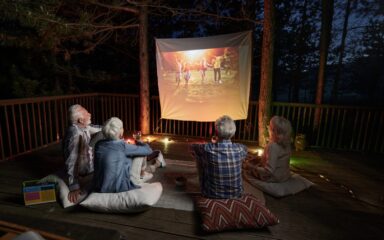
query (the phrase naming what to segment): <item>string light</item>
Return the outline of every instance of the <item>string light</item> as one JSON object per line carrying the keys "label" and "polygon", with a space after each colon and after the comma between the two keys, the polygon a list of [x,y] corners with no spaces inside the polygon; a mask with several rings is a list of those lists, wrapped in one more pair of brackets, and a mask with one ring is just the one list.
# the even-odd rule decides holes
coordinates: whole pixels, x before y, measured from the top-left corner
{"label": "string light", "polygon": [[163,139],[164,144],[168,144],[172,142],[172,140],[167,137]]}
{"label": "string light", "polygon": [[254,150],[254,153],[258,155],[256,156],[262,156],[264,152],[264,149],[262,148],[258,148]]}

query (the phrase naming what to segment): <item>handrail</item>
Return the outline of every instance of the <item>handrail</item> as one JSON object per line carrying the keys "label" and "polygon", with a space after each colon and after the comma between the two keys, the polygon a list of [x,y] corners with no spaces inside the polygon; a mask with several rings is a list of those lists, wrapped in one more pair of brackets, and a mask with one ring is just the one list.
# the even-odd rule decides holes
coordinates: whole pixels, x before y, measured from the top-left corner
{"label": "handrail", "polygon": [[[115,116],[123,120],[125,131],[131,131],[139,129],[139,119],[140,113],[139,96],[134,94],[94,93],[83,94],[17,99],[0,100],[0,161],[12,158],[60,141],[63,137],[68,121],[67,110],[70,105],[77,103],[85,106],[92,114],[92,122],[101,124],[110,117]],[[384,153],[384,107],[345,106],[333,105],[321,105],[301,103],[272,102],[272,114],[284,116],[291,121],[293,129],[295,135],[300,134],[305,135],[308,145],[312,147],[368,152]],[[150,127],[151,133],[178,136],[208,138],[213,134],[214,122],[195,122],[161,119],[159,96],[152,96],[150,103]],[[240,141],[258,142],[258,101],[250,101],[247,119],[236,121],[237,130],[233,140]],[[313,123],[314,113],[317,108],[320,112],[320,125],[315,129]]]}

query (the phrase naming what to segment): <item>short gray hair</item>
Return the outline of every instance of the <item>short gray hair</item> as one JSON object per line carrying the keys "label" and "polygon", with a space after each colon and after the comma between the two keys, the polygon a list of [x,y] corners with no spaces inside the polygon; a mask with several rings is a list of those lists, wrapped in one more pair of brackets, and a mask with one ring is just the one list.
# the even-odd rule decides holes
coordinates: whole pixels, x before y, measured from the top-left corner
{"label": "short gray hair", "polygon": [[81,105],[77,104],[70,106],[68,112],[69,121],[73,124],[78,122],[78,120],[82,117],[79,111],[82,107],[83,108]]}
{"label": "short gray hair", "polygon": [[123,129],[123,123],[120,119],[116,117],[112,117],[106,121],[102,129],[102,131],[105,137],[108,139],[118,140],[120,137],[121,130]]}
{"label": "short gray hair", "polygon": [[224,115],[217,119],[215,123],[215,126],[218,137],[224,139],[229,139],[233,137],[236,131],[236,126],[234,120],[230,117],[226,115]]}

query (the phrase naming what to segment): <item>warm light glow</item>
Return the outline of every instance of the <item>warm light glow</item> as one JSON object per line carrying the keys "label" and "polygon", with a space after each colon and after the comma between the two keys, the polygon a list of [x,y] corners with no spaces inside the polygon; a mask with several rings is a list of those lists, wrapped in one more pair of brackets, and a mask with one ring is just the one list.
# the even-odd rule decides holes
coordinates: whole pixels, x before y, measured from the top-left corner
{"label": "warm light glow", "polygon": [[252,151],[256,154],[258,155],[256,156],[262,156],[264,152],[264,149],[262,148],[258,148]]}
{"label": "warm light glow", "polygon": [[183,53],[185,58],[190,61],[192,62],[196,62],[200,60],[203,56],[205,52],[205,50],[191,50],[182,52]]}
{"label": "warm light glow", "polygon": [[164,144],[168,144],[172,142],[172,140],[171,140],[167,137],[163,139]]}
{"label": "warm light glow", "polygon": [[264,149],[259,149],[257,150],[258,156],[262,156],[264,152]]}
{"label": "warm light glow", "polygon": [[125,142],[129,144],[132,144],[133,142],[133,140],[128,138],[129,139],[125,139]]}

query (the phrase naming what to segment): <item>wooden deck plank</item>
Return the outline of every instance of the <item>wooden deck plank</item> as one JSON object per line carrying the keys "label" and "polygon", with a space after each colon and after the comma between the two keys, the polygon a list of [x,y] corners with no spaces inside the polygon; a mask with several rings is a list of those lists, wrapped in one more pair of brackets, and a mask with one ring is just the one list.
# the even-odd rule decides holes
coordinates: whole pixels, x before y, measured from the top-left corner
{"label": "wooden deck plank", "polygon": [[[366,229],[375,237],[384,236],[384,230],[380,226],[384,225],[383,215],[384,211],[351,198],[338,184],[347,179],[352,186],[356,182],[369,182],[368,176],[353,174],[343,166],[337,166],[329,161],[321,161],[314,153],[308,153],[311,160],[293,169],[318,184],[315,187],[291,197],[276,199],[266,196],[266,203],[273,213],[280,217],[280,224],[266,229],[258,230],[233,231],[211,234],[205,234],[201,232],[199,218],[196,212],[190,212],[171,209],[153,208],[148,211],[138,214],[117,214],[95,213],[82,208],[64,209],[57,203],[51,203],[29,206],[24,206],[21,190],[22,181],[40,178],[59,169],[62,164],[60,145],[57,145],[43,151],[24,156],[20,159],[0,163],[0,219],[14,221],[19,224],[23,224],[49,231],[65,236],[69,234],[76,239],[98,239],[98,228],[101,235],[104,229],[109,229],[123,239],[248,239],[327,239],[337,236],[341,238],[355,238],[365,239],[366,233],[355,227]],[[167,158],[188,161],[192,161],[188,153],[188,143],[184,144],[175,144],[169,148]],[[328,182],[318,176],[320,172],[338,181],[336,183]],[[380,183],[374,184],[370,184],[371,191],[381,192]],[[375,176],[372,181],[381,181],[380,175],[375,175],[369,172],[369,176]],[[156,146],[162,150],[160,141]],[[313,236],[313,232],[318,233],[317,237]]]}

